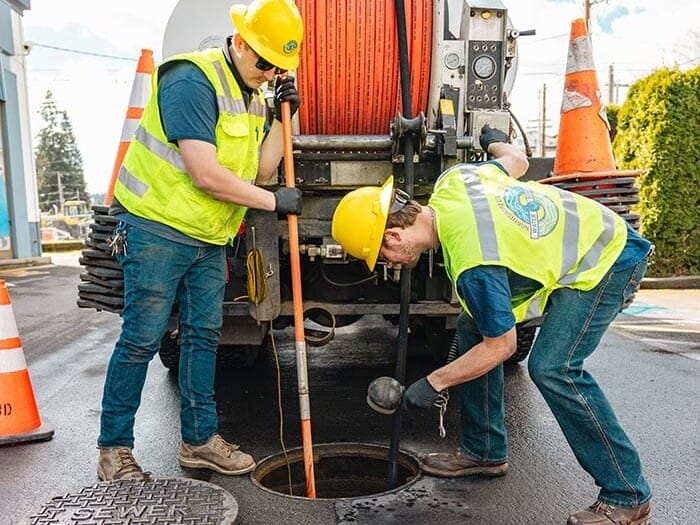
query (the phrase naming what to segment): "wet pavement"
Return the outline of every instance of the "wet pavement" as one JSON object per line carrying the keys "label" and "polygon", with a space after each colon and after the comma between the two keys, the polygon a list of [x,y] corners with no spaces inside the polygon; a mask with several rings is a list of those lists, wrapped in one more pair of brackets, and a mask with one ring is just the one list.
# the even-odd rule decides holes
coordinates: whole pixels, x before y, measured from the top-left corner
{"label": "wet pavement", "polygon": [[[591,504],[598,490],[577,464],[553,418],[528,377],[526,363],[506,368],[506,414],[510,440],[510,470],[505,478],[445,480],[422,475],[401,490],[363,497],[318,499],[285,496],[259,487],[249,476],[227,477],[205,470],[181,469],[176,460],[179,438],[177,381],[156,358],[151,365],[140,411],[137,415],[135,454],[143,467],[161,477],[189,478],[218,485],[236,498],[239,524],[371,524],[379,523],[426,524],[564,524],[568,513]],[[53,497],[96,484],[95,463],[102,383],[107,362],[120,328],[117,315],[75,306],[80,269],[68,261],[26,269],[0,269],[0,277],[7,282],[40,413],[55,432],[53,440],[0,448],[0,509],[3,523],[14,524]],[[700,513],[698,429],[700,362],[700,290],[641,290],[633,306],[620,316],[588,364],[602,386],[640,452],[654,493],[654,524],[693,524]],[[396,328],[379,317],[369,316],[352,325],[338,329],[333,343],[309,350],[308,364],[314,444],[341,443],[389,444],[391,418],[374,413],[365,402],[367,384],[378,375],[393,375]],[[259,459],[301,446],[293,330],[275,330],[274,345],[270,343],[251,369],[218,369],[216,393],[222,435]],[[406,413],[402,421],[401,448],[411,455],[454,450],[459,444],[459,418],[454,395],[446,416],[447,438],[439,438],[437,412]],[[414,381],[436,366],[429,358],[410,358],[406,381]]]}

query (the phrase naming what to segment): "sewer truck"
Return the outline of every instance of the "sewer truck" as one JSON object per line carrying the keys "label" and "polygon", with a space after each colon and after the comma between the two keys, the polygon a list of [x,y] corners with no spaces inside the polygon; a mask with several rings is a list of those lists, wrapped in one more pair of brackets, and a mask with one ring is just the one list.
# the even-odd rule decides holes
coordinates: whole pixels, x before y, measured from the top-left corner
{"label": "sewer truck", "polygon": [[[292,122],[295,186],[303,192],[303,213],[298,217],[299,245],[307,343],[311,346],[329,342],[335,328],[351,323],[369,313],[399,324],[401,270],[379,263],[373,272],[344,252],[331,236],[331,218],[337,203],[349,190],[366,185],[380,185],[392,174],[397,185],[425,203],[439,174],[454,163],[487,160],[479,145],[479,132],[486,123],[526,142],[525,134],[509,107],[508,97],[514,85],[518,61],[518,39],[535,31],[520,31],[511,24],[506,6],[498,0],[431,0],[404,2],[405,23],[398,25],[394,0],[350,0],[338,1],[296,0],[305,25],[299,68],[294,72],[302,103]],[[269,331],[286,327],[294,323],[287,220],[269,212],[249,210],[238,236],[228,250],[228,277],[219,360],[250,365],[264,345]],[[460,307],[439,254],[425,254],[411,273],[411,297],[408,312],[409,352],[428,352],[443,360],[451,343]],[[172,11],[164,33],[163,57],[197,49],[223,45],[232,28],[228,12],[233,0],[211,0],[204,5],[198,0],[180,0]],[[108,216],[105,207],[95,207],[95,221],[82,262],[86,267],[79,290],[79,306],[120,312],[120,266],[109,255],[108,241],[114,218]],[[176,370],[179,354],[177,317],[174,313],[159,354],[164,365]],[[530,348],[538,324],[536,320],[517,326],[518,349],[510,362],[523,360]],[[539,172],[531,170],[524,178],[536,179],[548,176],[551,164],[538,162]],[[397,36],[401,30],[406,35],[403,57]],[[254,292],[250,286],[251,270],[258,281]],[[277,183],[283,186],[285,178],[281,164]]]}

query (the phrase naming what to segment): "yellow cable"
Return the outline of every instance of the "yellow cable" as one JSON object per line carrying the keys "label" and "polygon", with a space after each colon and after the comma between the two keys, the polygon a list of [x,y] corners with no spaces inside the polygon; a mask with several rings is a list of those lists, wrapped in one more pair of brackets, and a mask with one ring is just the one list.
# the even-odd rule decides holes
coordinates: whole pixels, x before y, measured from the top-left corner
{"label": "yellow cable", "polygon": [[277,375],[277,391],[278,403],[279,425],[279,432],[280,444],[284,455],[287,468],[289,491],[289,495],[294,495],[292,483],[291,468],[284,440],[284,430],[282,402],[281,374],[278,354],[274,337],[272,322],[270,320],[270,337],[272,345]]}
{"label": "yellow cable", "polygon": [[[247,274],[247,287],[249,300],[254,304],[258,304],[265,298],[266,292],[266,276],[263,267],[262,255],[260,251],[256,249],[252,249],[248,253],[246,260]],[[280,444],[284,455],[287,468],[289,491],[289,495],[294,495],[292,482],[291,467],[284,439],[284,432],[281,377],[281,373],[278,353],[274,336],[272,321],[270,319],[270,328],[269,332],[273,350],[277,376],[277,391],[279,422],[279,434]]]}
{"label": "yellow cable", "polygon": [[265,298],[266,292],[266,278],[263,266],[262,253],[257,249],[253,249],[248,252],[246,259],[247,277],[247,288],[250,301],[254,304],[258,304]]}

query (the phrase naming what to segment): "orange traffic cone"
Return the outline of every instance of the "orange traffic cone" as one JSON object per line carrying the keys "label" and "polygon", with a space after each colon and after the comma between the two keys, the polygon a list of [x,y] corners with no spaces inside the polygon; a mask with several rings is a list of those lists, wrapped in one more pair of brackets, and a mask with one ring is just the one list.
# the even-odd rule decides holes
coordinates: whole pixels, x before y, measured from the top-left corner
{"label": "orange traffic cone", "polygon": [[16,324],[10,300],[5,281],[0,280],[0,445],[12,444],[26,441],[47,440],[52,438],[54,431],[46,428],[43,424],[39,415]]}
{"label": "orange traffic cone", "polygon": [[572,22],[566,68],[566,73],[556,153],[553,169],[553,177],[567,178],[585,176],[597,178],[615,175],[632,174],[637,175],[639,171],[627,172],[617,172],[613,155],[609,132],[610,128],[605,109],[600,100],[600,92],[593,61],[592,44],[583,19],[577,19]]}
{"label": "orange traffic cone", "polygon": [[114,189],[120,168],[129,144],[135,133],[146,103],[150,95],[150,77],[155,68],[153,57],[153,51],[149,49],[142,49],[138,62],[125,119],[122,130],[119,146],[112,173],[110,182],[105,200],[105,204],[108,206],[112,203]]}

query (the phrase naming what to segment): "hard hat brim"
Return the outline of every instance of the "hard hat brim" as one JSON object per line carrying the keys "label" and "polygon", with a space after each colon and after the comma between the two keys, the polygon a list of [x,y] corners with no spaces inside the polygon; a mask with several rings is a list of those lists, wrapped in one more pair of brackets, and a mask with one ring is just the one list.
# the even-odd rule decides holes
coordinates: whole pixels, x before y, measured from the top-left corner
{"label": "hard hat brim", "polygon": [[371,271],[373,271],[384,239],[384,229],[386,228],[386,224],[392,199],[394,180],[393,175],[384,182],[380,189],[379,204],[380,202],[381,217],[383,221],[381,232],[377,232],[378,234],[376,239],[372,247],[372,252],[366,260],[366,263]]}
{"label": "hard hat brim", "polygon": [[331,229],[332,236],[343,248],[350,255],[364,262],[371,272],[373,271],[382,245],[393,194],[393,176],[390,176],[380,187],[374,186],[364,186],[351,191],[340,200],[333,214]]}

